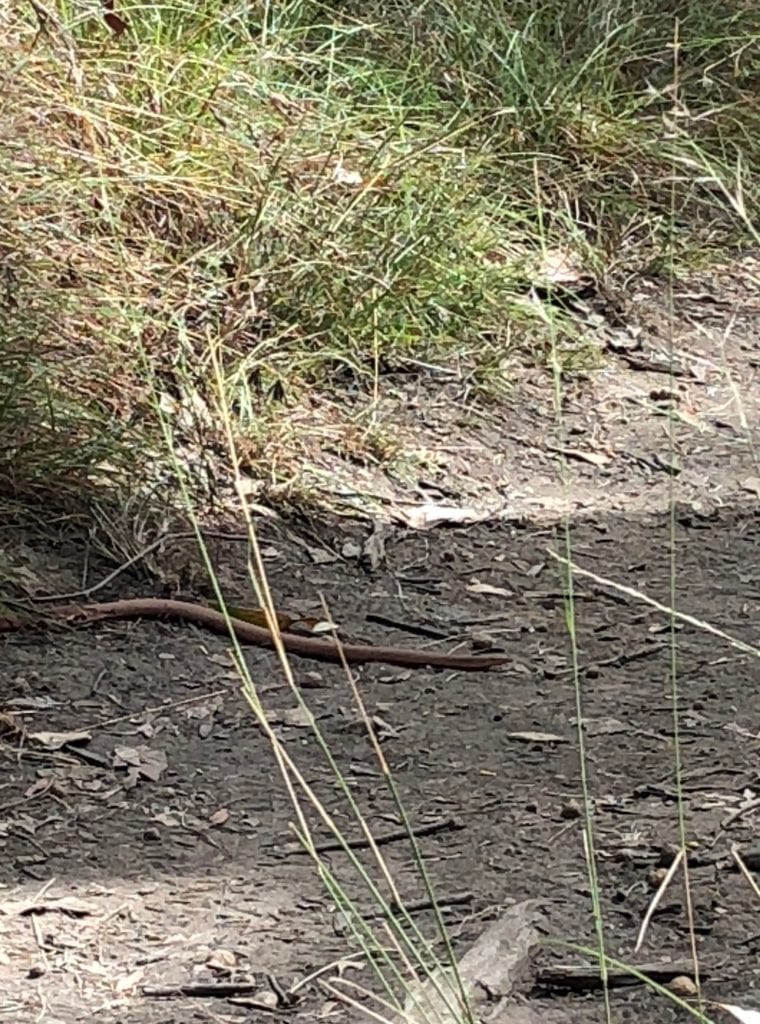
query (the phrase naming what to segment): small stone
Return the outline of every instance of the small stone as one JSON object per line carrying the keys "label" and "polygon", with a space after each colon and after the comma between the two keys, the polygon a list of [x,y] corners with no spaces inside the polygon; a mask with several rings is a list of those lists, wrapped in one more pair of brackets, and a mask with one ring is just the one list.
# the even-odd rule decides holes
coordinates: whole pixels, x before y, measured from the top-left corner
{"label": "small stone", "polygon": [[658,890],[668,873],[668,869],[660,867],[661,868],[652,868],[647,875],[647,882],[651,890]]}
{"label": "small stone", "polygon": [[689,998],[697,995],[697,988],[693,979],[685,975],[675,977],[669,982],[668,987],[673,993],[683,998]]}
{"label": "small stone", "polygon": [[324,678],[321,673],[314,671],[309,671],[302,676],[299,682],[301,689],[317,689],[324,688],[325,684]]}
{"label": "small stone", "polygon": [[254,995],[253,999],[256,1004],[273,1009],[273,1010],[278,1008],[279,1002],[277,995],[271,990],[262,990]]}
{"label": "small stone", "polygon": [[205,961],[205,965],[215,972],[222,974],[228,974],[238,965],[238,955],[232,950],[221,948],[210,951]]}
{"label": "small stone", "polygon": [[471,635],[471,641],[473,649],[477,651],[484,651],[493,650],[495,646],[494,638],[485,631],[473,631]]}

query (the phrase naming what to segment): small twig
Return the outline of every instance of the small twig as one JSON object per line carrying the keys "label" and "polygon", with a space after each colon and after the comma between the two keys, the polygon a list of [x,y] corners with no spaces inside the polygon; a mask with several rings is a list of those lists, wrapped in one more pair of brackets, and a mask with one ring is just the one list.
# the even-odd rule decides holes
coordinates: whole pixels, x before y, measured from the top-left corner
{"label": "small twig", "polygon": [[577,827],[579,823],[579,820],[570,820],[557,831],[558,832],[553,833],[549,840],[549,846],[554,847],[558,840],[568,832]]}
{"label": "small twig", "polygon": [[[320,988],[334,999],[360,1012],[362,1016],[368,1018],[376,1024],[387,1024],[408,1018],[399,1018],[398,1009],[392,1003],[373,992],[355,984],[344,978],[337,979],[358,994],[362,998],[356,998],[327,981],[319,981]],[[368,1004],[371,1002],[380,1007],[380,1012],[374,1009]]]}
{"label": "small twig", "polygon": [[[605,659],[584,664],[578,667],[580,672],[607,667],[622,667],[633,662],[663,651],[668,649],[666,644],[653,644],[628,652],[622,652]],[[562,674],[571,674],[576,670],[572,668],[562,669]]]}
{"label": "small twig", "polygon": [[735,822],[745,815],[760,808],[760,798],[755,798],[732,812],[722,821],[710,845],[711,848],[714,847],[721,835]]}
{"label": "small twig", "polygon": [[[680,960],[649,963],[631,963],[631,967],[637,974],[611,966],[607,967],[606,978],[608,986],[617,988],[646,983],[638,973],[655,982],[666,983],[679,976],[693,976],[694,966],[692,960]],[[559,964],[537,969],[536,987],[541,988],[584,990],[596,990],[603,987],[604,981],[599,965],[571,965]],[[710,973],[700,965],[700,976],[705,977]]]}
{"label": "small twig", "polygon": [[[441,832],[457,830],[465,828],[463,823],[453,818],[444,818],[412,829],[412,834],[416,837],[432,835]],[[342,851],[347,848],[352,850],[367,848],[370,844],[368,839],[361,838],[341,842],[336,840],[327,841],[314,847],[314,852],[319,854]],[[399,829],[372,837],[375,845],[381,845],[408,839],[410,834],[404,829]],[[303,855],[312,853],[299,846],[284,851],[289,855]]]}
{"label": "small twig", "polygon": [[24,830],[19,830],[12,833],[14,838],[25,842],[32,846],[45,860],[50,860],[50,854],[34,837],[30,835]]}
{"label": "small twig", "polygon": [[365,616],[365,621],[375,624],[404,631],[414,635],[419,635],[434,640],[448,640],[448,634],[439,630],[421,625],[403,622],[381,614],[371,613]]}
{"label": "small twig", "polygon": [[95,722],[91,725],[83,727],[83,731],[89,732],[113,726],[133,719],[140,715],[163,713],[194,705],[229,693],[229,688],[216,690],[175,701],[167,702],[149,707],[127,714]]}
{"label": "small twig", "polygon": [[[416,913],[433,908],[435,906],[442,907],[464,905],[470,903],[473,898],[473,893],[469,891],[464,891],[435,899],[435,903],[429,899],[407,902],[401,905],[393,901],[388,905],[392,913]],[[380,919],[386,916],[381,910],[365,915],[365,919]]]}
{"label": "small twig", "polygon": [[277,978],[271,974],[266,974],[266,980],[271,990],[277,998],[278,1002],[278,1008],[288,1008],[294,1006],[298,1001],[298,997],[290,990],[284,989]]}
{"label": "small twig", "polygon": [[323,977],[324,975],[333,973],[336,969],[340,978],[345,967],[361,968],[361,962],[367,955],[363,952],[360,953],[352,953],[331,962],[315,970],[305,977],[295,982],[289,990],[291,995],[295,995],[302,989],[308,986]]}
{"label": "small twig", "polygon": [[[263,1014],[276,1015],[280,1018],[284,1009],[287,1009],[276,1004],[272,1005],[254,997],[243,995],[243,996],[231,996],[228,1001],[230,1006],[236,1006],[258,1011]],[[221,1021],[223,1018],[217,1018]]]}
{"label": "small twig", "polygon": [[653,914],[659,904],[673,877],[680,865],[684,857],[685,852],[682,846],[667,871],[653,898],[650,903],[642,922],[634,949],[635,954],[639,952],[642,945],[650,922]]}
{"label": "small twig", "polygon": [[742,857],[736,845],[732,845],[731,850],[731,855],[735,863],[753,890],[756,897],[760,899],[760,888],[751,874],[748,866]]}
{"label": "small twig", "polygon": [[667,605],[648,596],[640,590],[620,584],[612,580],[582,568],[571,560],[548,548],[547,555],[571,570],[574,575],[589,579],[598,584],[629,596],[634,599],[653,608],[669,617],[708,633],[724,641],[735,649],[756,658],[760,652],[758,646],[747,643],[706,621],[671,608]]}
{"label": "small twig", "polygon": [[181,984],[174,986],[153,985],[142,986],[141,991],[143,996],[151,998],[169,998],[181,996],[203,998],[226,998],[237,995],[250,994],[260,990],[261,986],[254,982],[235,982]]}
{"label": "small twig", "polygon": [[37,914],[30,914],[31,925],[37,947],[39,951],[46,970],[50,969],[47,954],[48,947],[41,932]]}

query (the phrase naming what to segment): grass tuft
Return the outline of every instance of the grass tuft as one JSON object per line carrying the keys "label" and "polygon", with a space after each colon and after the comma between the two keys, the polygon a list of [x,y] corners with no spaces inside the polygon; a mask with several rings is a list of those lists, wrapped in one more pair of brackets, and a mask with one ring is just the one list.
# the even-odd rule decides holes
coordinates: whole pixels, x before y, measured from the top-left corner
{"label": "grass tuft", "polygon": [[[615,291],[632,275],[659,271],[675,250],[682,270],[742,243],[748,230],[730,197],[740,195],[746,209],[758,195],[757,22],[749,3],[592,3],[581,10],[558,1],[503,4],[303,2],[257,5],[170,3],[120,4],[106,17],[75,3],[17,5],[0,24],[4,70],[0,162],[0,251],[2,259],[0,382],[0,487],[19,495],[84,495],[123,485],[169,496],[174,486],[152,400],[170,417],[182,457],[207,499],[220,493],[220,413],[210,381],[217,357],[244,469],[276,493],[297,494],[299,469],[321,443],[347,448],[355,458],[394,459],[393,403],[384,403],[388,375],[423,376],[427,361],[466,367],[481,394],[499,395],[515,362],[549,362],[544,313],[531,298],[536,261],[548,247],[572,254],[590,280]],[[560,353],[569,370],[595,362],[597,355],[565,316]]]}

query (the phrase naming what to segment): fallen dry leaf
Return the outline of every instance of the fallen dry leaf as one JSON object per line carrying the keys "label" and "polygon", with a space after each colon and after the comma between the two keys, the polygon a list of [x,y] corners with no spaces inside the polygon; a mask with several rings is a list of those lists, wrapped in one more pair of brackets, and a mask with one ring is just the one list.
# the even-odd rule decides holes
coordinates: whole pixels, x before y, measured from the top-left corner
{"label": "fallen dry leaf", "polygon": [[268,719],[274,723],[297,728],[309,728],[312,724],[312,716],[306,707],[296,707],[275,712],[272,719],[267,715]]}
{"label": "fallen dry leaf", "polygon": [[137,778],[142,777],[154,782],[158,780],[168,766],[167,758],[164,752],[142,745],[134,747],[123,746],[115,748],[113,762],[114,767],[125,767],[133,770],[132,774]]}
{"label": "fallen dry leaf", "polygon": [[115,991],[119,994],[124,994],[128,992],[133,992],[143,982],[145,975],[144,968],[138,967],[128,974],[117,979],[115,983]]}
{"label": "fallen dry leaf", "polygon": [[309,632],[319,635],[328,633],[333,634],[339,629],[338,624],[326,620],[302,619],[303,626],[308,628]]}
{"label": "fallen dry leaf", "polygon": [[467,591],[475,594],[479,594],[508,597],[513,596],[513,592],[505,588],[491,585],[475,580],[466,587]]}
{"label": "fallen dry leaf", "polygon": [[53,776],[48,776],[39,778],[24,790],[24,797],[31,800],[39,796],[52,789],[55,785],[56,781]]}
{"label": "fallen dry leaf", "polygon": [[579,285],[590,280],[589,276],[583,269],[579,256],[568,249],[552,248],[543,251],[540,259],[536,264],[533,271],[533,284],[541,287],[561,285]]}
{"label": "fallen dry leaf", "polygon": [[0,713],[0,735],[5,736],[11,736],[20,737],[24,735],[24,727],[20,718],[10,713]]}
{"label": "fallen dry leaf", "polygon": [[[423,1024],[434,1019],[439,1024],[456,1024],[470,1015],[461,1004],[462,988],[473,1009],[492,1010],[500,1008],[502,1000],[507,1000],[530,961],[530,955],[540,940],[537,928],[539,903],[531,900],[513,905],[487,927],[458,963],[457,978],[451,968],[439,968],[423,982],[415,982],[409,986],[403,1013],[394,1018],[401,1024]],[[487,1015],[478,1013],[477,1017],[491,1019],[490,1011]],[[508,1011],[504,1020],[510,1020]],[[516,1008],[509,1004],[509,1011]]]}
{"label": "fallen dry leaf", "polygon": [[208,715],[198,723],[198,736],[202,739],[206,739],[210,737],[214,729],[214,718],[212,715]]}
{"label": "fallen dry leaf", "polygon": [[388,524],[374,519],[372,532],[365,542],[363,548],[363,555],[372,570],[376,570],[385,562],[386,556],[386,543],[389,533],[389,529]]}
{"label": "fallen dry leaf", "polygon": [[[586,733],[590,736],[613,735],[621,733],[626,733],[630,731],[630,725],[609,716],[604,716],[597,719],[588,719],[584,720],[584,728]],[[571,721],[575,725],[577,721],[574,717]]]}
{"label": "fallen dry leaf", "polygon": [[57,750],[67,745],[82,745],[91,741],[91,734],[85,731],[56,732],[50,731],[43,731],[41,732],[30,733],[28,738],[49,750]]}
{"label": "fallen dry leaf", "polygon": [[530,731],[516,731],[507,733],[507,738],[523,742],[538,743],[564,743],[568,741],[563,736],[546,732]]}
{"label": "fallen dry leaf", "polygon": [[567,458],[585,462],[599,467],[607,465],[612,461],[610,457],[602,453],[579,449],[564,447],[556,450]]}
{"label": "fallen dry leaf", "polygon": [[158,812],[153,817],[154,820],[168,828],[177,828],[180,824],[180,820],[168,812]]}
{"label": "fallen dry leaf", "polygon": [[393,511],[393,517],[413,529],[428,529],[440,525],[469,525],[480,522],[488,521],[496,517],[498,513],[494,511],[480,510],[470,507],[438,504],[430,502],[415,506],[404,508],[396,507]]}
{"label": "fallen dry leaf", "polygon": [[333,179],[337,184],[351,187],[355,187],[362,184],[363,180],[362,176],[358,171],[349,169],[343,163],[341,159],[333,166],[332,175]]}

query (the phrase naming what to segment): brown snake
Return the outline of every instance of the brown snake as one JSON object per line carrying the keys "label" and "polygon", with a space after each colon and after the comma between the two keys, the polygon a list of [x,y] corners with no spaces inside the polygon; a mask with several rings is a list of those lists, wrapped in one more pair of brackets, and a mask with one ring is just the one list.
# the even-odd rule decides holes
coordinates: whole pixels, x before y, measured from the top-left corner
{"label": "brown snake", "polygon": [[[271,649],[275,648],[275,639],[269,629],[232,617],[229,624],[222,613],[206,606],[176,600],[153,598],[136,598],[100,603],[59,605],[45,608],[45,621],[0,614],[0,634],[42,627],[50,618],[74,625],[82,625],[104,620],[147,619],[162,619],[194,623],[218,634],[229,636],[231,630],[241,643]],[[451,655],[439,652],[348,643],[339,645],[331,641],[285,632],[281,632],[282,642],[286,652],[301,657],[341,664],[341,650],[348,664],[381,663],[403,667],[437,667],[465,671],[485,670],[505,664],[509,660],[502,656]]]}

